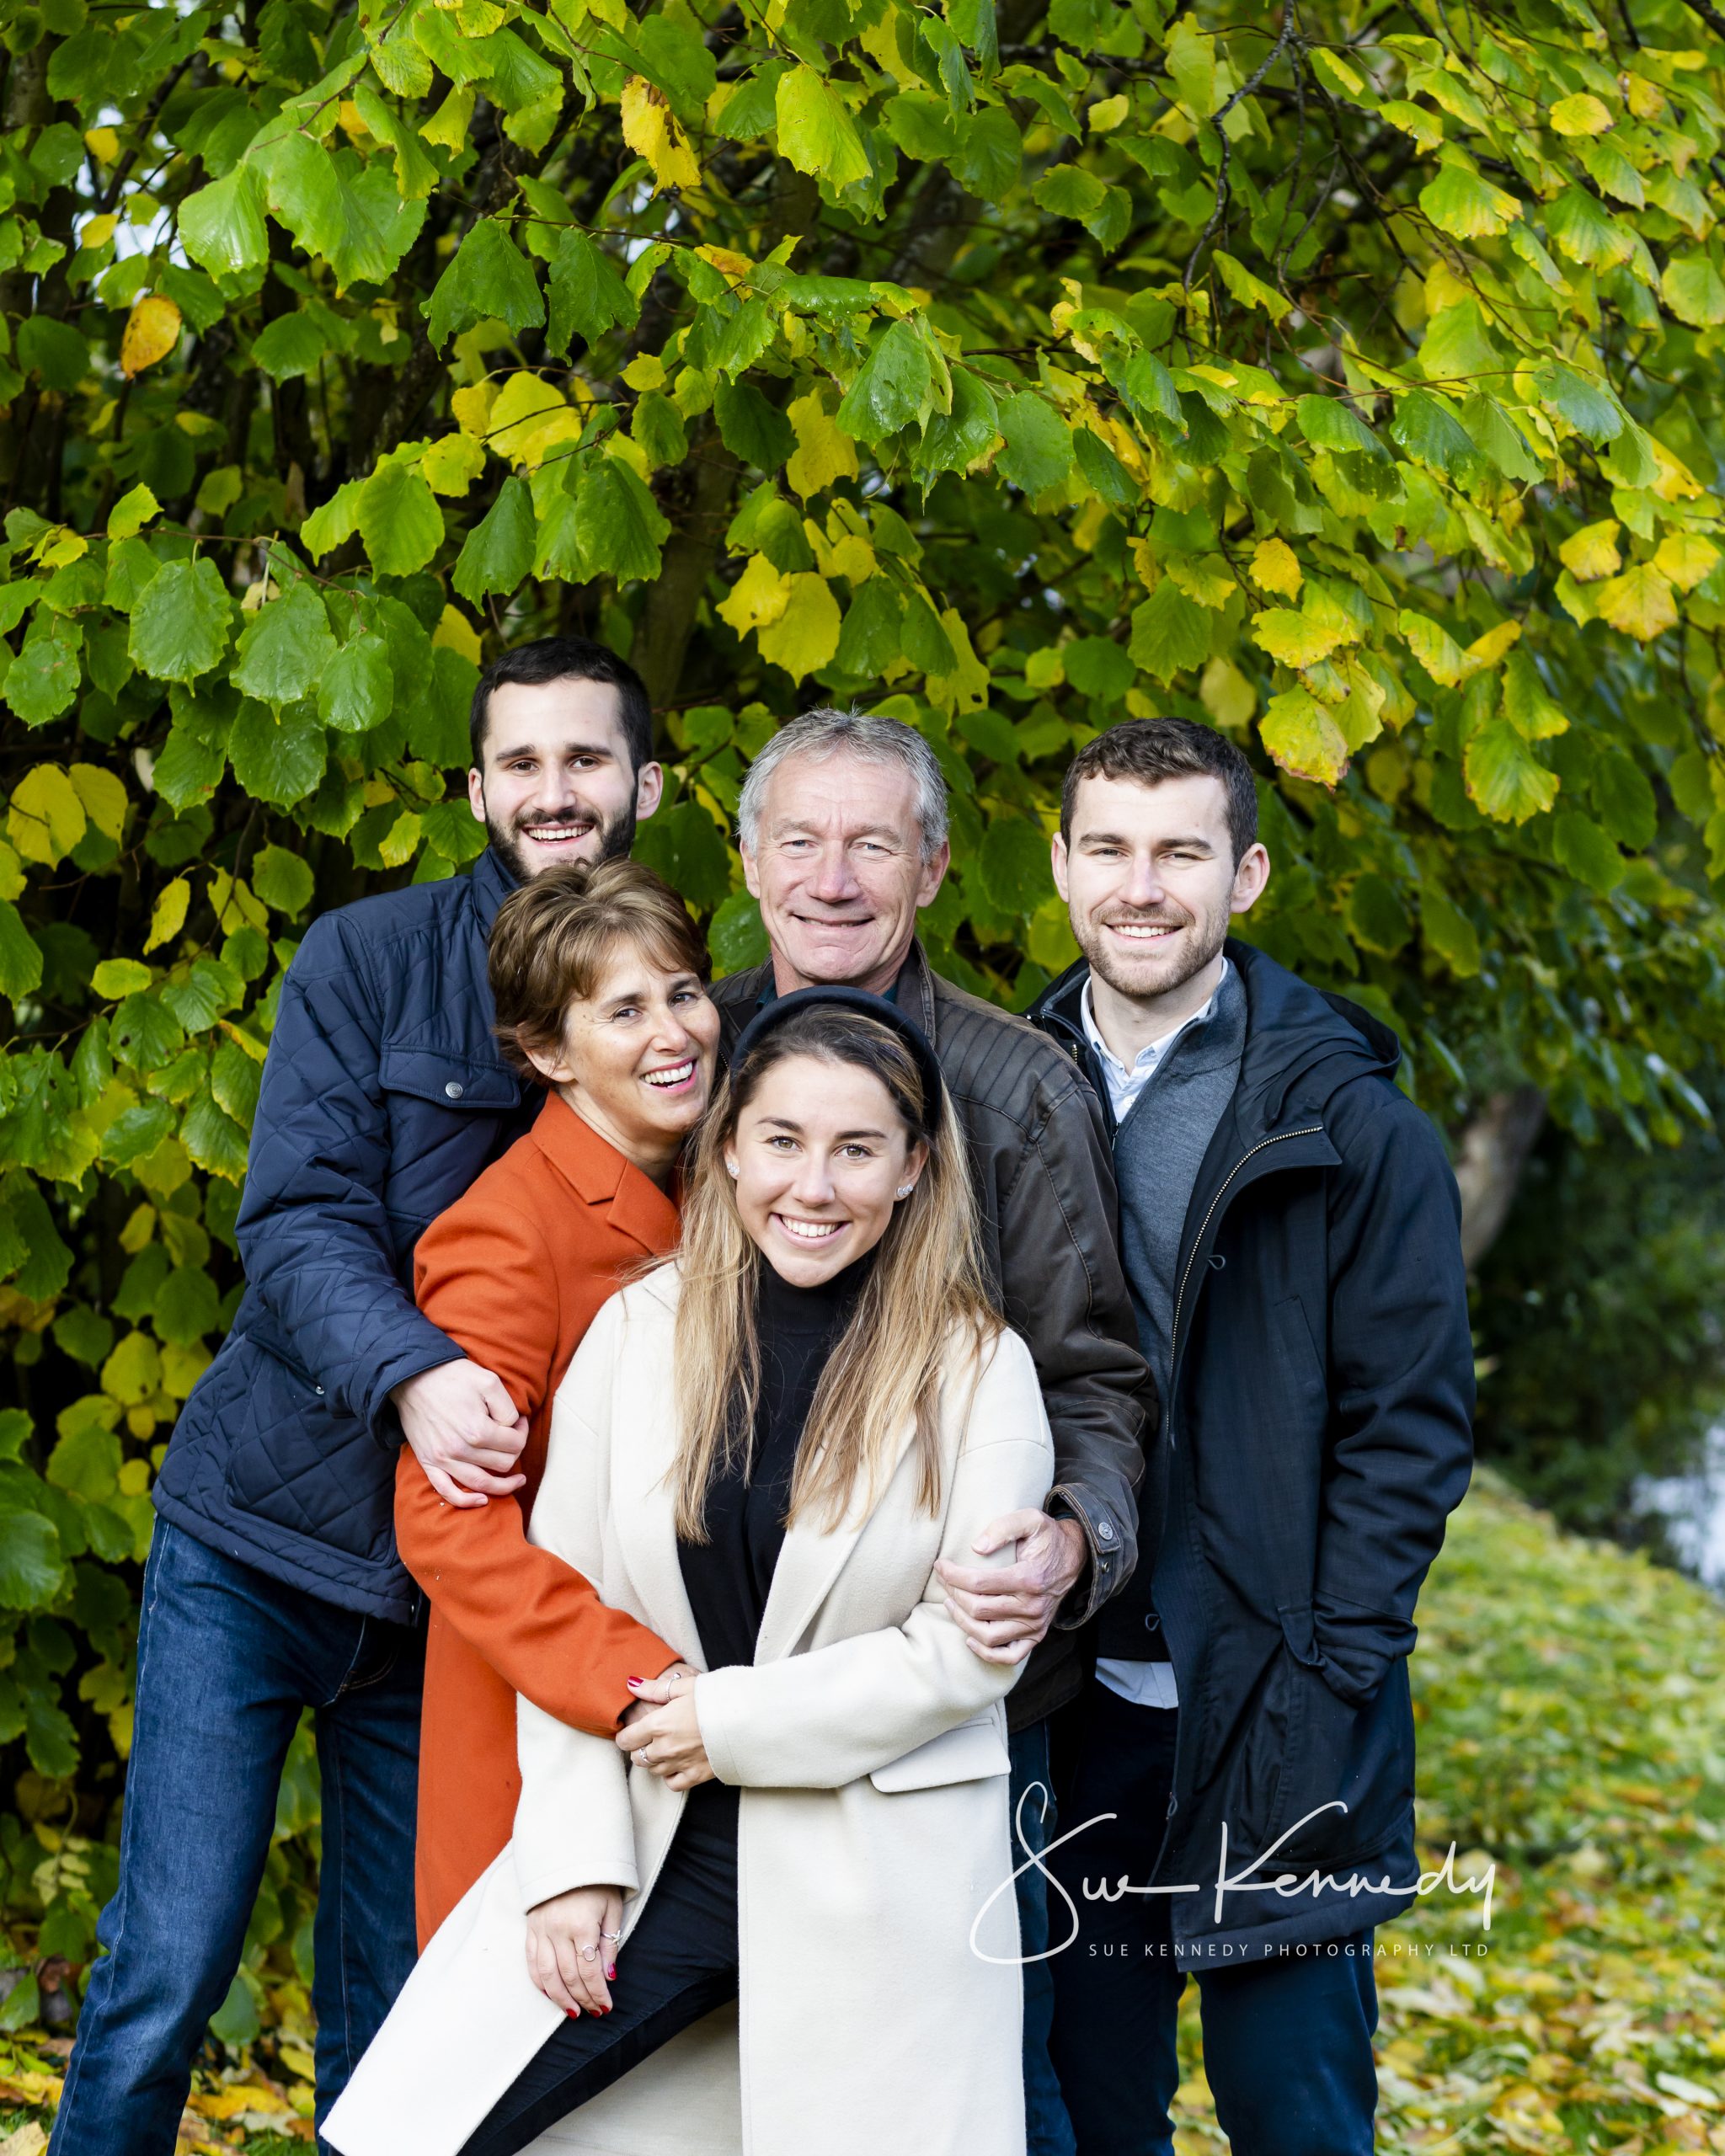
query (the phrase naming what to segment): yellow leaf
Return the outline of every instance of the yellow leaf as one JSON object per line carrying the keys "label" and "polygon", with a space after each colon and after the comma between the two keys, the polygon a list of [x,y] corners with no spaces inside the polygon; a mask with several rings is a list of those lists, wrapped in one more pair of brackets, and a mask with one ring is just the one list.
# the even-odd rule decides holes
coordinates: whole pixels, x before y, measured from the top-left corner
{"label": "yellow leaf", "polygon": [[804,531],[814,552],[816,565],[822,575],[829,579],[843,576],[855,585],[865,581],[878,566],[874,549],[867,538],[859,534],[841,530],[836,538],[830,539],[813,518],[804,519]]}
{"label": "yellow leaf", "polygon": [[190,899],[190,883],[184,875],[169,883],[158,895],[152,910],[148,935],[142,947],[146,954],[173,939],[183,929]]}
{"label": "yellow leaf", "polygon": [[16,851],[8,844],[0,841],[0,900],[12,900],[17,898],[24,887],[25,879],[21,862]]}
{"label": "yellow leaf", "polygon": [[120,357],[122,372],[129,380],[171,354],[178,343],[182,321],[179,306],[163,294],[148,294],[139,299],[132,309],[122,336]]}
{"label": "yellow leaf", "polygon": [[125,786],[115,772],[85,761],[71,765],[69,776],[90,825],[117,844],[121,834],[126,807]]}
{"label": "yellow leaf", "polygon": [[1323,659],[1345,640],[1335,627],[1318,623],[1303,612],[1286,607],[1258,611],[1253,617],[1253,636],[1259,647],[1279,663],[1295,668],[1309,666]]}
{"label": "yellow leaf", "polygon": [[112,237],[119,223],[118,214],[109,213],[92,217],[83,227],[79,236],[80,246],[93,251],[106,244]]}
{"label": "yellow leaf", "polygon": [[1249,680],[1231,661],[1220,657],[1210,659],[1200,679],[1199,695],[1205,709],[1220,727],[1236,731],[1249,721],[1256,708],[1256,694]]}
{"label": "yellow leaf", "polygon": [[1119,127],[1126,118],[1130,109],[1130,100],[1124,93],[1118,94],[1099,100],[1090,107],[1087,117],[1090,131],[1096,134],[1105,134]]}
{"label": "yellow leaf", "polygon": [[34,558],[50,569],[59,568],[81,558],[88,551],[88,542],[79,534],[65,526],[55,526],[41,536],[32,551]]}
{"label": "yellow leaf", "polygon": [[1441,626],[1407,609],[1399,616],[1399,626],[1414,657],[1439,686],[1454,687],[1470,671],[1466,657]]}
{"label": "yellow leaf", "polygon": [[431,638],[432,646],[451,648],[478,665],[481,656],[481,639],[464,615],[453,605],[446,603]]}
{"label": "yellow leaf", "polygon": [[458,153],[465,149],[476,99],[476,91],[471,84],[453,88],[436,113],[418,129],[422,140]]}
{"label": "yellow leaf", "polygon": [[1642,562],[1604,586],[1599,595],[1599,615],[1613,627],[1643,643],[1675,626],[1679,618],[1669,580],[1653,564]]}
{"label": "yellow leaf", "polygon": [[462,496],[484,468],[484,446],[467,432],[457,432],[433,440],[419,462],[419,471],[434,494],[446,496]]}
{"label": "yellow leaf", "polygon": [[69,776],[59,766],[43,763],[29,771],[13,791],[8,819],[8,837],[21,858],[51,866],[72,850],[83,837],[87,826],[86,811]]}
{"label": "yellow leaf", "polygon": [[117,161],[120,146],[118,132],[114,127],[106,125],[91,128],[85,132],[83,138],[87,147],[100,163],[110,165]]}
{"label": "yellow leaf", "polygon": [[1718,549],[1698,533],[1673,531],[1662,540],[1653,557],[1654,564],[1680,590],[1687,593],[1706,577],[1720,558]]}
{"label": "yellow leaf", "polygon": [[1169,578],[1185,595],[1206,608],[1215,610],[1224,606],[1239,587],[1223,566],[1217,566],[1217,558],[1170,556],[1164,563]]}
{"label": "yellow leaf", "polygon": [[1632,115],[1638,120],[1650,120],[1657,117],[1665,105],[1665,98],[1663,90],[1648,78],[1632,73],[1623,77],[1627,103]]}
{"label": "yellow leaf", "polygon": [[785,467],[791,487],[805,500],[840,478],[857,478],[858,468],[852,439],[838,430],[825,408],[820,391],[814,388],[788,405],[786,414],[793,427],[798,446]]}
{"label": "yellow leaf", "polygon": [[727,248],[710,244],[703,244],[694,250],[697,255],[720,271],[734,291],[752,281],[755,266],[749,259]]}
{"label": "yellow leaf", "polygon": [[661,387],[665,381],[665,369],[662,360],[656,355],[643,353],[637,355],[622,371],[622,379],[628,387],[640,392],[652,392]]}
{"label": "yellow leaf", "polygon": [[957,610],[950,607],[941,610],[941,622],[956,658],[953,670],[939,676],[927,676],[926,686],[930,701],[950,716],[983,707],[987,704],[990,677],[986,664],[976,655],[966,626]]}
{"label": "yellow leaf", "polygon": [[827,664],[837,651],[841,624],[839,606],[824,578],[809,571],[792,576],[786,607],[775,622],[756,632],[761,655],[798,680]]}
{"label": "yellow leaf", "polygon": [[1271,759],[1293,776],[1333,787],[1346,771],[1348,757],[1347,741],[1323,706],[1304,688],[1295,688],[1271,699],[1260,725],[1260,738]]}
{"label": "yellow leaf", "polygon": [[697,189],[700,184],[700,170],[686,139],[661,92],[638,76],[632,76],[624,88],[621,101],[622,133],[630,148],[647,161],[654,176],[655,191],[668,189]]}
{"label": "yellow leaf", "polygon": [[1609,109],[1599,98],[1586,93],[1578,93],[1560,99],[1551,109],[1547,118],[1554,131],[1567,136],[1585,136],[1599,135],[1609,130],[1613,122]]}
{"label": "yellow leaf", "polygon": [[1496,664],[1516,643],[1521,635],[1521,624],[1518,621],[1506,620],[1474,640],[1466,648],[1465,655],[1470,663],[1467,670],[1470,675]]}
{"label": "yellow leaf", "polygon": [[497,393],[496,386],[488,381],[457,389],[451,395],[451,406],[458,424],[464,432],[483,438],[489,431],[490,414]]}
{"label": "yellow leaf", "polygon": [[563,442],[578,440],[584,426],[579,414],[566,404],[561,394],[551,383],[532,372],[522,371],[510,376],[497,395],[490,413],[488,446],[497,456],[535,469],[552,448]]}
{"label": "yellow leaf", "polygon": [[1251,568],[1252,579],[1260,588],[1291,599],[1297,597],[1303,579],[1298,558],[1285,541],[1276,536],[1260,542],[1254,550]]}
{"label": "yellow leaf", "polygon": [[1578,582],[1586,582],[1616,574],[1621,568],[1621,559],[1616,542],[1621,526],[1616,520],[1606,519],[1581,528],[1562,543],[1558,550],[1560,558]]}
{"label": "yellow leaf", "polygon": [[740,637],[750,631],[765,628],[777,622],[786,611],[791,593],[791,578],[776,568],[765,555],[756,554],[750,558],[739,580],[716,611]]}

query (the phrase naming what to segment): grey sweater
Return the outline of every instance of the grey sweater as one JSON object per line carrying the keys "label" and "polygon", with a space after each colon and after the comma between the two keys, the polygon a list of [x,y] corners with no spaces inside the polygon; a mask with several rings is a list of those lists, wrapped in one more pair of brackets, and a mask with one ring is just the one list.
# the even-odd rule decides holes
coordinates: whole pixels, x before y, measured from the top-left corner
{"label": "grey sweater", "polygon": [[[1247,1001],[1237,969],[1228,969],[1208,1021],[1192,1026],[1174,1043],[1116,1130],[1114,1142],[1123,1260],[1136,1315],[1140,1348],[1167,1412],[1177,1267],[1190,1202],[1204,1156],[1237,1083],[1246,1036]],[[1159,1632],[1149,1628],[1154,1552],[1146,1550],[1126,1588],[1100,1614],[1097,1653],[1103,1658],[1158,1660],[1166,1656]]]}

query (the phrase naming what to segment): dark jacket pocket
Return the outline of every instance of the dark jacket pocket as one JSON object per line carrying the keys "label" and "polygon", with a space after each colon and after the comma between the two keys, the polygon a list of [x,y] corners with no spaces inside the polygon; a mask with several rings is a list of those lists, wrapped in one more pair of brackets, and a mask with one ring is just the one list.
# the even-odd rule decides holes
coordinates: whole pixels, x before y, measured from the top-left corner
{"label": "dark jacket pocket", "polygon": [[[250,1384],[237,1408],[238,1424],[227,1447],[226,1489],[229,1502],[250,1517],[373,1563],[388,1558],[392,1538],[394,1454],[382,1450],[354,1417],[330,1410],[313,1381],[264,1341],[248,1341]],[[328,1503],[331,1481],[339,1483],[344,1497],[339,1508]]]}

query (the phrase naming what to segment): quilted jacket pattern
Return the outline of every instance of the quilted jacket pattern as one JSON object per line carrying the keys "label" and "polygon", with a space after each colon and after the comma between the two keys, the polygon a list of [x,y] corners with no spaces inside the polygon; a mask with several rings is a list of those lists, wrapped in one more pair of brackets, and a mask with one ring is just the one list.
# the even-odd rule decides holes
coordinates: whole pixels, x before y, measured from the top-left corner
{"label": "quilted jacket pattern", "polygon": [[262,1082],[237,1232],[248,1286],[229,1337],[182,1410],[156,1488],[157,1509],[190,1534],[273,1577],[343,1607],[399,1621],[417,1614],[419,1593],[396,1555],[393,1524],[395,1456],[402,1435],[388,1394],[399,1382],[461,1352],[416,1310],[410,1285],[418,1235],[526,1128],[537,1107],[497,1052],[485,953],[492,922],[513,881],[489,848],[468,875],[367,899],[323,916],[312,926],[287,974]]}

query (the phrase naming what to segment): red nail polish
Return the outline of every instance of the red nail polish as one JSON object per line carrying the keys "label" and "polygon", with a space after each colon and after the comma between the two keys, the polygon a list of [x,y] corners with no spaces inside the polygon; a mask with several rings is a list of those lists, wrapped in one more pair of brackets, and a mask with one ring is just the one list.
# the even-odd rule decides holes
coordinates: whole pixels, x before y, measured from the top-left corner
{"label": "red nail polish", "polygon": [[579,2009],[566,2009],[568,2019],[579,2019]]}
{"label": "red nail polish", "polygon": [[625,1683],[632,1689],[638,1688],[644,1680],[635,1677],[628,1677]]}
{"label": "red nail polish", "polygon": [[605,1972],[607,1983],[612,1983],[616,1981],[617,1973],[615,1966],[606,1967]]}

